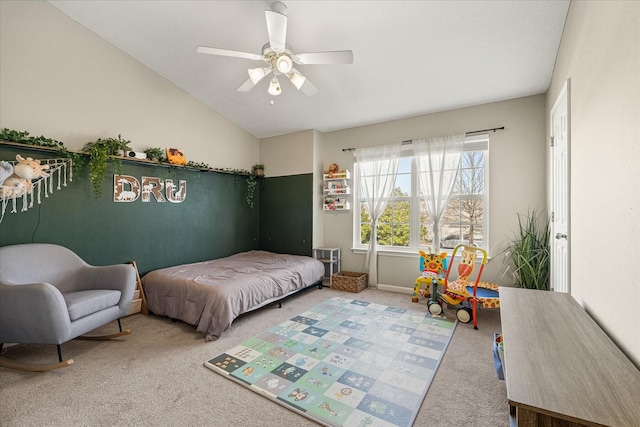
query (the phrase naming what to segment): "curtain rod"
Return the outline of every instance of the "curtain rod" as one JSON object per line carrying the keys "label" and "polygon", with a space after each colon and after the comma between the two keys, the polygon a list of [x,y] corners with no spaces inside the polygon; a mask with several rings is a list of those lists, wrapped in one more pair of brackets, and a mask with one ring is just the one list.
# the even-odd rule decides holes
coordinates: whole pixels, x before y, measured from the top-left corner
{"label": "curtain rod", "polygon": [[[506,128],[503,126],[501,127],[491,128],[487,129],[471,131],[466,132],[465,135],[468,136],[478,133],[482,133],[491,131],[495,132],[498,130],[503,130]],[[404,140],[406,141],[402,141],[402,145],[406,145],[411,144],[413,140]],[[343,148],[342,151],[352,151],[356,150],[356,148]]]}

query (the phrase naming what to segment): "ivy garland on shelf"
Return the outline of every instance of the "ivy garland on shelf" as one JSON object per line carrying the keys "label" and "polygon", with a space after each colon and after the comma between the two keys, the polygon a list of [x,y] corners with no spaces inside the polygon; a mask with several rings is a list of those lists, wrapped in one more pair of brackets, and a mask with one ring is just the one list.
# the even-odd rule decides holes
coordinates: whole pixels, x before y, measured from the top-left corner
{"label": "ivy garland on shelf", "polygon": [[[89,176],[96,199],[100,197],[104,180],[108,166],[107,162],[111,160],[117,170],[121,165],[120,151],[130,151],[130,140],[124,140],[119,134],[117,138],[98,139],[85,144],[80,153],[70,151],[65,147],[63,142],[42,136],[36,137],[30,136],[27,131],[19,131],[3,128],[0,134],[0,141],[57,149],[58,156],[72,159],[74,168],[79,172],[84,164],[82,153],[88,157]],[[254,196],[258,178],[250,171],[243,169],[221,168],[214,168],[205,163],[189,161],[184,167],[208,171],[227,173],[247,177],[247,186],[246,203],[250,208],[254,208]],[[148,159],[164,166],[178,167],[168,162],[165,150],[155,147],[144,151]]]}
{"label": "ivy garland on shelf", "polygon": [[80,154],[70,151],[65,147],[63,142],[42,136],[43,135],[37,137],[29,136],[29,132],[25,131],[18,131],[6,128],[3,128],[0,134],[0,140],[8,142],[57,149],[57,154],[61,157],[72,159],[74,170],[75,168],[77,174],[81,171],[83,164]]}
{"label": "ivy garland on shelf", "polygon": [[257,183],[257,180],[255,176],[256,175],[250,174],[247,179],[247,190],[246,201],[248,205],[252,208],[254,207],[254,194]]}

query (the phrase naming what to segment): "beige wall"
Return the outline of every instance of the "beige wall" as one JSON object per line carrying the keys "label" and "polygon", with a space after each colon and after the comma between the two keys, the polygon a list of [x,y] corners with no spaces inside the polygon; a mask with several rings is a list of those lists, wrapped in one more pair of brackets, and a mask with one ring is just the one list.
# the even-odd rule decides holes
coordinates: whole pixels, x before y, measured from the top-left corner
{"label": "beige wall", "polygon": [[146,67],[74,21],[46,2],[36,1],[21,2],[1,1],[0,7],[0,127],[27,131],[34,136],[44,135],[64,142],[68,148],[78,150],[88,141],[120,135],[132,142],[131,147],[139,152],[152,147],[178,147],[184,149],[187,159],[221,168],[248,169],[258,161],[259,152],[257,139]]}
{"label": "beige wall", "polygon": [[640,283],[636,262],[640,234],[640,1],[573,1],[570,7],[546,104],[547,117],[566,80],[570,78],[570,198],[571,208],[569,237],[571,258],[571,293],[629,356],[640,367]]}
{"label": "beige wall", "polygon": [[308,130],[260,140],[260,162],[265,165],[265,174],[270,177],[295,175],[313,173],[314,163],[314,131]]}
{"label": "beige wall", "polygon": [[[490,133],[489,178],[490,191],[489,238],[491,260],[483,276],[484,280],[502,284],[510,284],[511,280],[503,275],[504,261],[502,256],[498,256],[507,239],[517,227],[517,213],[527,213],[529,208],[545,209],[545,141],[544,128],[545,98],[543,94],[401,120],[322,134],[322,161],[325,167],[334,161],[342,168],[353,169],[353,155],[342,148],[371,146],[412,139],[422,138],[504,126],[505,130]],[[364,255],[351,252],[353,229],[353,210],[349,212],[324,212],[324,244],[331,247],[338,246],[342,248],[342,270],[364,271]],[[420,274],[418,267],[418,256],[417,252],[409,257],[379,254],[378,271],[379,283],[412,290],[415,280]]]}

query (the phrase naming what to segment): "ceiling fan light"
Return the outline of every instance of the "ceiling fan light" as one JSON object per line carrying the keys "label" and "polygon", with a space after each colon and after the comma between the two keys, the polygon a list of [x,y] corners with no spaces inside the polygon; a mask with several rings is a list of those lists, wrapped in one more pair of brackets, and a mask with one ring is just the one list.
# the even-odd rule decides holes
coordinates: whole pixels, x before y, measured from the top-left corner
{"label": "ceiling fan light", "polygon": [[292,68],[292,61],[290,57],[286,55],[282,55],[277,58],[276,63],[276,68],[277,68],[279,72],[286,74],[290,72]]}
{"label": "ceiling fan light", "polygon": [[295,87],[299,90],[305,82],[306,81],[306,77],[301,74],[297,72],[292,72],[289,77],[290,80]]}
{"label": "ceiling fan light", "polygon": [[273,96],[278,96],[281,92],[281,88],[278,80],[275,76],[271,81],[268,89],[268,93]]}

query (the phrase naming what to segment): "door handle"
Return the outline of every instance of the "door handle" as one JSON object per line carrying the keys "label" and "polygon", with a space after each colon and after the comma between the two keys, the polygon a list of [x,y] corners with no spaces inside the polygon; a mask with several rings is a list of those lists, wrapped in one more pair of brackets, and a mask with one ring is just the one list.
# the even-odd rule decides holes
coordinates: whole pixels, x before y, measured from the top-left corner
{"label": "door handle", "polygon": [[564,239],[566,240],[568,236],[567,235],[566,233],[557,233],[555,236],[556,239]]}

